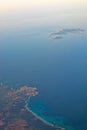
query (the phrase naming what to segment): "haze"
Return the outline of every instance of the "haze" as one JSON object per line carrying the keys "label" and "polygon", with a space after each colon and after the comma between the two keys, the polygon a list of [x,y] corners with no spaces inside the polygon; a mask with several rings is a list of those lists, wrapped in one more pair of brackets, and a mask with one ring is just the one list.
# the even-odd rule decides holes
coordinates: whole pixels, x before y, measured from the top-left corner
{"label": "haze", "polygon": [[[39,0],[35,1],[29,0],[0,0],[0,26],[1,30],[4,30],[15,27],[20,27],[20,28],[24,26],[24,27],[29,26],[36,26],[40,25],[38,26],[43,25],[43,26],[47,25],[47,22],[50,25],[54,24],[54,25],[59,23],[60,25],[64,23],[62,22],[69,21],[68,19],[71,19],[72,16],[73,22],[74,23],[79,23],[80,26],[83,23],[85,25],[87,21],[86,15],[87,9],[86,10],[87,1],[85,0],[50,0]],[[72,25],[72,21],[70,23],[66,23]]]}

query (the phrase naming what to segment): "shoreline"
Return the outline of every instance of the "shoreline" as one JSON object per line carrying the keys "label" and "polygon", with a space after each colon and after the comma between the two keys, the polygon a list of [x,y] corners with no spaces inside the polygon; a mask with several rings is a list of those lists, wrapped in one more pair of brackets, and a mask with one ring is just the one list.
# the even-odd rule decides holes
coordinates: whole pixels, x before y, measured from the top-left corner
{"label": "shoreline", "polygon": [[[25,107],[26,109],[27,110],[38,119],[47,125],[51,127],[58,128],[62,130],[65,130],[65,128],[58,126],[47,121],[41,117],[31,110],[30,110],[28,106],[28,102],[26,100],[25,104],[26,103]],[[28,99],[28,101],[30,101],[31,95]]]}

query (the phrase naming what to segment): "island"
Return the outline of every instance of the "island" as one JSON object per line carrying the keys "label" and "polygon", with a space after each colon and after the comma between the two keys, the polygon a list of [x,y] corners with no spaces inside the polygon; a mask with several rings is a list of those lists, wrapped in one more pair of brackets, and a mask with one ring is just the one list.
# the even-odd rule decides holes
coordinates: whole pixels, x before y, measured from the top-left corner
{"label": "island", "polygon": [[27,106],[27,100],[29,103],[29,99],[33,96],[36,96],[38,93],[38,91],[36,87],[24,86],[19,87],[18,89],[14,89],[13,87],[9,87],[8,85],[2,85],[1,83],[0,88],[0,130],[64,130],[66,129],[59,126],[54,125],[46,121],[31,111]]}

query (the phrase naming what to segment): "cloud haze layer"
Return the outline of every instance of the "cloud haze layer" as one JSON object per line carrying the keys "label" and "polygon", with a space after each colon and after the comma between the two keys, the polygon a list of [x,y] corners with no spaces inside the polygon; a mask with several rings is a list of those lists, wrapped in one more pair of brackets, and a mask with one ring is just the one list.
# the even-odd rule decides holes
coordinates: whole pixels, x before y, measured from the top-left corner
{"label": "cloud haze layer", "polygon": [[76,28],[70,28],[68,29],[67,27],[66,29],[62,29],[57,32],[52,32],[49,36],[49,38],[54,39],[52,40],[60,39],[64,38],[65,35],[74,34],[84,34],[85,30],[84,29]]}
{"label": "cloud haze layer", "polygon": [[65,26],[67,27],[69,26],[67,25],[76,27],[78,26],[84,28],[83,25],[86,26],[87,20],[87,0],[60,0],[35,0],[0,0],[0,32],[6,32],[10,30],[12,31],[16,29],[17,30],[23,30],[32,28],[36,27],[37,28],[42,27],[46,27],[50,26],[50,27],[54,26],[65,27]]}

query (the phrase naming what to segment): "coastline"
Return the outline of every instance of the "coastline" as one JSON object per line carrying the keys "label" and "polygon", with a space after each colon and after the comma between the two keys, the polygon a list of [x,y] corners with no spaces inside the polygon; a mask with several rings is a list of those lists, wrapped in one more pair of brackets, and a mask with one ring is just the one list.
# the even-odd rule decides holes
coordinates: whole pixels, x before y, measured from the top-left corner
{"label": "coastline", "polygon": [[62,129],[60,130],[64,130],[66,129],[59,126],[53,124],[47,121],[35,113],[31,110],[29,109],[28,104],[28,103],[30,100],[31,96],[29,96],[28,101],[28,102],[26,100],[25,104],[26,103],[25,107],[26,109],[27,110],[38,119],[47,125],[52,127]]}

